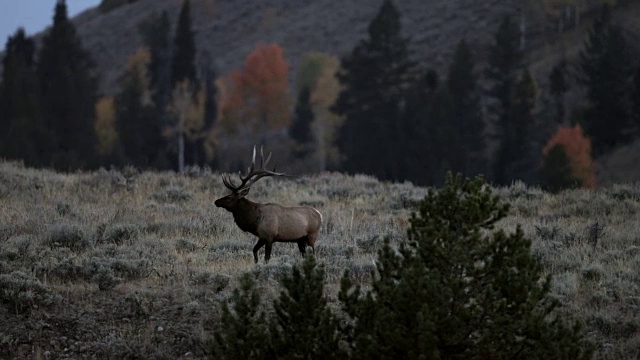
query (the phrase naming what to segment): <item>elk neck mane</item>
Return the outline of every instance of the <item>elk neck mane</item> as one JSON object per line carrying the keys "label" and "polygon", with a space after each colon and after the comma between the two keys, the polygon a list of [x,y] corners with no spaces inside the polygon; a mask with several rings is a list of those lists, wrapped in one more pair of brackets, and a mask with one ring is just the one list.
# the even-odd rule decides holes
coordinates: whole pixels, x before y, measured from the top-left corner
{"label": "elk neck mane", "polygon": [[257,228],[259,213],[259,204],[251,201],[243,197],[238,203],[238,204],[232,211],[233,216],[235,222],[241,230],[255,234]]}

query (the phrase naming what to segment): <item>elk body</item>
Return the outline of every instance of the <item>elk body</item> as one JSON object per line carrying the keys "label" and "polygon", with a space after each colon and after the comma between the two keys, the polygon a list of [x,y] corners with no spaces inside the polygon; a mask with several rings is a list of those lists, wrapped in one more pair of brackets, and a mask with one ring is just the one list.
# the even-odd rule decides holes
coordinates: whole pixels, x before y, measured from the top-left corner
{"label": "elk body", "polygon": [[258,237],[258,241],[253,249],[255,263],[259,262],[257,253],[261,247],[265,246],[265,263],[269,262],[273,242],[297,242],[301,255],[305,255],[306,246],[310,246],[313,252],[315,243],[319,233],[322,222],[322,216],[319,211],[311,207],[301,206],[290,207],[277,204],[263,204],[250,201],[246,197],[251,187],[258,179],[268,176],[286,176],[286,174],[273,171],[264,170],[271,157],[271,153],[265,162],[261,148],[261,170],[255,170],[255,162],[256,150],[254,146],[251,165],[246,176],[239,175],[242,184],[236,186],[230,178],[223,175],[223,183],[232,193],[215,201],[215,205],[223,208],[232,213],[236,224],[242,230]]}

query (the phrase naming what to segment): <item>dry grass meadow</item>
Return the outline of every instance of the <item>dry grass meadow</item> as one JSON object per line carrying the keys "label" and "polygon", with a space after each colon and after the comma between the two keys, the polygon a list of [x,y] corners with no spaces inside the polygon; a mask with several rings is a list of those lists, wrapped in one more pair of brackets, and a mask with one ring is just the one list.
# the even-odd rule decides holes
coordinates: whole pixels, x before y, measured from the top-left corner
{"label": "dry grass meadow", "polygon": [[[16,163],[0,162],[0,358],[80,359],[85,358],[167,358],[205,358],[220,312],[220,304],[227,299],[241,273],[256,272],[265,299],[273,299],[279,291],[278,278],[301,260],[295,244],[275,243],[270,264],[263,265],[264,248],[260,253],[261,263],[255,266],[251,251],[256,239],[235,227],[231,214],[214,206],[212,201],[227,193],[217,173],[193,168],[186,174],[143,172],[130,169],[68,174],[25,168]],[[589,337],[597,344],[597,358],[628,359],[640,356],[640,185],[618,185],[596,191],[576,190],[553,195],[520,183],[494,190],[512,207],[509,216],[499,225],[510,230],[520,225],[533,243],[532,250],[554,277],[552,295],[562,302],[561,312],[582,319]],[[264,180],[256,184],[248,197],[254,201],[312,205],[323,213],[325,222],[316,247],[316,258],[327,267],[327,290],[332,304],[337,305],[338,281],[346,268],[365,285],[370,282],[376,252],[387,235],[394,244],[404,239],[411,211],[427,190],[408,183],[382,183],[371,177],[326,173],[309,177]]]}

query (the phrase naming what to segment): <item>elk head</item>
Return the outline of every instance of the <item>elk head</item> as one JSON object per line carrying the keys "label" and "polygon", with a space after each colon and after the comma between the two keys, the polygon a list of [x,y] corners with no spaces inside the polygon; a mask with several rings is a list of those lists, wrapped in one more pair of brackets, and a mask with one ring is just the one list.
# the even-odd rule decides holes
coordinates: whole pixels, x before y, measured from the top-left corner
{"label": "elk head", "polygon": [[215,201],[215,205],[232,212],[240,204],[241,200],[245,198],[253,184],[262,177],[273,176],[287,176],[286,174],[276,172],[276,167],[274,166],[273,171],[264,170],[271,158],[271,152],[264,161],[263,148],[260,148],[261,162],[260,170],[255,169],[256,148],[254,145],[253,152],[252,161],[246,175],[244,177],[240,172],[238,175],[241,182],[238,186],[231,180],[229,176],[222,175],[223,182],[226,187],[231,190],[231,194],[218,199]]}

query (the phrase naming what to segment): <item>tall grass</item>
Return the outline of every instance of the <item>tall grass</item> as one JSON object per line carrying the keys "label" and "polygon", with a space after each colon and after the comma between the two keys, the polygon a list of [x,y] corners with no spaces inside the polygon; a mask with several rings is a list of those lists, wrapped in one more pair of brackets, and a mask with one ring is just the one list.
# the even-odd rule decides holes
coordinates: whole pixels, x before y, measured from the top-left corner
{"label": "tall grass", "polygon": [[[255,272],[267,302],[279,294],[278,280],[301,258],[295,244],[275,243],[270,264],[254,264],[251,251],[256,239],[238,229],[229,213],[212,205],[215,199],[227,193],[217,173],[193,168],[185,177],[170,173],[103,170],[87,173],[63,174],[26,168],[16,163],[4,162],[0,164],[0,324],[0,357],[30,358],[45,353],[55,357],[136,357],[176,358],[182,356],[205,359],[222,302],[227,300],[241,273]],[[565,313],[583,320],[590,337],[599,345],[598,358],[636,358],[640,350],[640,185],[619,185],[595,191],[573,190],[554,195],[517,183],[509,187],[494,189],[511,207],[510,215],[499,225],[512,231],[518,223],[533,242],[532,251],[554,277],[552,295],[561,301]],[[316,258],[326,264],[328,294],[337,307],[337,291],[342,273],[348,268],[363,286],[369,285],[376,255],[386,236],[395,244],[404,238],[411,212],[427,191],[408,183],[385,183],[368,176],[325,173],[310,177],[264,180],[255,184],[248,196],[252,201],[314,206],[323,213],[324,223],[316,248]]]}

